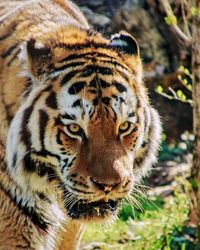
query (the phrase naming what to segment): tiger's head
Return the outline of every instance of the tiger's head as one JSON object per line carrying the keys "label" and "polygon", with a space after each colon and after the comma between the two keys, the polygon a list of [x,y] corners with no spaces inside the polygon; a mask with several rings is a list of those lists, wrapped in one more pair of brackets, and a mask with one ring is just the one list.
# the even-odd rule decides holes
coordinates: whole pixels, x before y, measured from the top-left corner
{"label": "tiger's head", "polygon": [[63,201],[68,215],[73,219],[94,220],[109,218],[116,214],[118,210],[118,205],[123,198],[129,196],[134,186],[149,170],[155,161],[160,141],[161,129],[159,117],[157,113],[150,105],[145,88],[142,82],[142,69],[138,46],[136,41],[130,34],[123,32],[112,36],[109,41],[98,34],[91,34],[86,31],[75,32],[73,28],[72,32],[62,31],[62,36],[57,33],[53,37],[31,38],[22,49],[21,58],[22,72],[19,77],[26,78],[28,86],[23,95],[21,105],[12,122],[9,132],[7,144],[7,160],[9,169],[15,181],[27,192],[30,199],[39,193],[50,197],[58,188],[63,190]]}

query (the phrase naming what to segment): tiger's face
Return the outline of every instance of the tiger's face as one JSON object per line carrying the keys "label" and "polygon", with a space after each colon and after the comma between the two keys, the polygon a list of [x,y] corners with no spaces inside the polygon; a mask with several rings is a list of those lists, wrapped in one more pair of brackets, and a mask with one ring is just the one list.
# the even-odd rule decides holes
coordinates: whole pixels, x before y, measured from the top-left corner
{"label": "tiger's face", "polygon": [[63,202],[68,214],[71,218],[85,220],[109,218],[117,213],[120,201],[131,193],[134,185],[146,172],[155,160],[160,137],[160,127],[159,118],[154,109],[150,107],[144,87],[141,82],[141,65],[137,43],[128,33],[122,33],[114,36],[109,42],[103,40],[98,44],[93,37],[91,40],[86,39],[81,43],[73,51],[73,46],[66,44],[55,45],[53,49],[46,46],[39,46],[35,40],[29,41],[27,45],[27,54],[28,62],[26,66],[29,73],[28,76],[34,83],[25,95],[23,103],[12,122],[8,138],[8,145],[7,156],[9,169],[21,186],[26,186],[27,191],[33,193],[51,193],[52,187],[51,183],[56,183],[57,187],[63,190]]}
{"label": "tiger's face", "polygon": [[[114,68],[108,70],[109,77],[104,75],[97,58],[96,63],[88,64],[88,67],[94,67],[90,74],[90,78],[86,81],[85,76],[81,77],[74,83],[65,85],[60,92],[58,99],[58,104],[61,112],[58,121],[56,132],[59,136],[56,142],[60,149],[60,154],[63,160],[60,164],[60,176],[68,191],[79,198],[80,200],[72,206],[68,210],[70,216],[74,218],[87,217],[105,217],[110,214],[115,212],[117,205],[117,201],[130,194],[134,181],[133,169],[134,157],[134,150],[140,128],[139,127],[137,115],[132,111],[137,109],[137,104],[134,91],[130,89],[125,79],[120,79],[118,74],[113,75]],[[55,136],[51,139],[55,141]],[[81,74],[88,73],[83,71]]]}

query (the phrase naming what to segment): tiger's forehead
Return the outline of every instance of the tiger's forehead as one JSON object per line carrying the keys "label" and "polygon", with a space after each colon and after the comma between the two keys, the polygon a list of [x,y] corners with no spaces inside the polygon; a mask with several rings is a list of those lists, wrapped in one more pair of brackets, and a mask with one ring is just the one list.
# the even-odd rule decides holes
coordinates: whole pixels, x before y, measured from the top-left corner
{"label": "tiger's forehead", "polygon": [[74,122],[79,124],[86,129],[89,122],[96,119],[97,114],[100,109],[102,119],[111,120],[115,123],[119,120],[120,123],[130,118],[136,108],[137,104],[136,94],[134,87],[130,88],[130,83],[122,75],[118,74],[109,74],[109,67],[106,75],[101,72],[95,72],[94,74],[90,74],[90,77],[85,78],[81,78],[77,77],[74,81],[66,83],[61,89],[58,98],[58,102],[61,116],[62,116],[63,123],[68,124]]}

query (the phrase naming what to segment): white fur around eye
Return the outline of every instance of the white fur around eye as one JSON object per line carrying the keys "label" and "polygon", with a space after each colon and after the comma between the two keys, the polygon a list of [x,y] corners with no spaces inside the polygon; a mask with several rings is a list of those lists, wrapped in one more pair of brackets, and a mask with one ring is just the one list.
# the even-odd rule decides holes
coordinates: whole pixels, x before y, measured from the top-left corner
{"label": "white fur around eye", "polygon": [[119,127],[119,132],[118,132],[121,138],[122,137],[123,137],[130,134],[133,130],[135,126],[132,122],[126,121],[122,123]]}

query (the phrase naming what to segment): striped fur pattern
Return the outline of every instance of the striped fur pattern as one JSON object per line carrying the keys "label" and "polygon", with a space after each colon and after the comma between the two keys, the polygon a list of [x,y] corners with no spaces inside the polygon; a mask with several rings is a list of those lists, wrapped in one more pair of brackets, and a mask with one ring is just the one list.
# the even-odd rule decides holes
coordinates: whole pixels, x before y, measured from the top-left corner
{"label": "striped fur pattern", "polygon": [[118,210],[118,205],[122,199],[130,194],[134,186],[142,177],[146,175],[156,161],[156,157],[161,137],[161,129],[159,116],[150,104],[145,86],[142,81],[142,67],[137,43],[131,35],[123,31],[107,39],[100,34],[91,30],[85,18],[74,4],[66,0],[26,0],[22,1],[0,1],[0,151],[1,162],[0,171],[0,217],[4,218],[0,226],[0,249],[77,249],[80,235],[84,224],[91,221],[99,221],[116,217]]}

